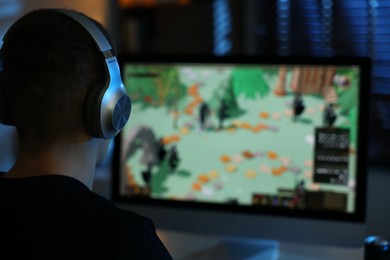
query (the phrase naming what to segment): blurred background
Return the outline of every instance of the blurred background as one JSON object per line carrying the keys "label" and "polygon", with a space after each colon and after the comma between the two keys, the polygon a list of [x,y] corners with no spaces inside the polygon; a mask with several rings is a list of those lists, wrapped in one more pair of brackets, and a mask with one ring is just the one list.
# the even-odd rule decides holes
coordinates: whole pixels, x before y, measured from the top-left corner
{"label": "blurred background", "polygon": [[[390,210],[386,202],[390,197],[390,148],[390,1],[382,0],[82,0],[0,0],[0,26],[34,9],[52,7],[68,7],[83,12],[101,22],[111,33],[120,52],[130,54],[207,54],[220,56],[233,55],[327,56],[367,56],[372,58],[373,66],[371,90],[369,111],[370,115],[369,134],[368,210],[367,215],[369,233],[384,236],[390,238]],[[6,171],[13,165],[17,151],[17,137],[13,128],[0,125],[0,171]],[[95,178],[94,190],[106,197],[110,197],[111,163],[112,152],[100,165]]]}

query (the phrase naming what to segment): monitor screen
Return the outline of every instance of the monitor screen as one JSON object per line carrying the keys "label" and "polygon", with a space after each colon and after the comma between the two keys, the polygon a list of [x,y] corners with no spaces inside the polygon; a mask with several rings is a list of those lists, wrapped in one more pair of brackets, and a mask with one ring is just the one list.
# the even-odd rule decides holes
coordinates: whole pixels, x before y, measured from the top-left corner
{"label": "monitor screen", "polygon": [[165,57],[122,57],[121,66],[124,83],[133,103],[132,113],[129,122],[117,139],[114,160],[113,198],[118,201],[185,209],[192,208],[209,210],[333,220],[345,220],[364,223],[365,213],[367,126],[369,83],[369,64],[366,58],[267,58]]}

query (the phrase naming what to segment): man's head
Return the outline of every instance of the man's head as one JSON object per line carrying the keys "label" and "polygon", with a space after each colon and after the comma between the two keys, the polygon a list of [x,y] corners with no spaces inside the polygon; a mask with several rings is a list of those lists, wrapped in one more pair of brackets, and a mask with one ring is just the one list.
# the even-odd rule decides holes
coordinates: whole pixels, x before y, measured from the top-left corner
{"label": "man's head", "polygon": [[[70,142],[83,141],[91,137],[85,129],[86,116],[85,109],[86,97],[107,82],[107,70],[102,52],[98,49],[94,40],[83,26],[70,17],[55,10],[37,10],[26,15],[17,21],[6,34],[2,50],[3,64],[0,81],[0,88],[8,115],[18,130],[21,142],[30,143],[48,143],[61,141]],[[108,35],[101,25],[93,21],[107,37]]]}

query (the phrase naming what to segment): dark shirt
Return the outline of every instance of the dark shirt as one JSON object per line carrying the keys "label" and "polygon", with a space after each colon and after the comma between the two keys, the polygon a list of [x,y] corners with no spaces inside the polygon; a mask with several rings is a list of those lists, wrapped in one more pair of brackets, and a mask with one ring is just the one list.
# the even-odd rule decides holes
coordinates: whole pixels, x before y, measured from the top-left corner
{"label": "dark shirt", "polygon": [[15,179],[0,178],[0,259],[171,259],[170,255],[157,235],[152,221],[135,213],[118,208],[114,203],[91,191],[82,183],[71,177],[56,175],[50,176],[40,176]]}

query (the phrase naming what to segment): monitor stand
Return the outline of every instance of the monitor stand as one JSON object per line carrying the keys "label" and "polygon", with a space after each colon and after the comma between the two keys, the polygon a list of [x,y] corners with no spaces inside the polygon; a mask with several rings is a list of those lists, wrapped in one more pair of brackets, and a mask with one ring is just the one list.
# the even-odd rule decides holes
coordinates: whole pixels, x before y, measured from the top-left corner
{"label": "monitor stand", "polygon": [[209,259],[238,259],[255,260],[264,259],[271,260],[275,260],[279,259],[279,244],[277,241],[267,240],[244,239],[234,238],[222,238],[217,244],[198,252],[192,254],[188,259],[208,260]]}
{"label": "monitor stand", "polygon": [[166,232],[161,231],[158,234],[161,239],[171,253],[173,258],[179,260],[213,260],[218,259],[231,260],[235,259],[258,260],[266,259],[269,260],[275,260],[279,259],[279,242],[272,240],[253,239],[230,237],[225,237],[219,238],[200,235]]}

